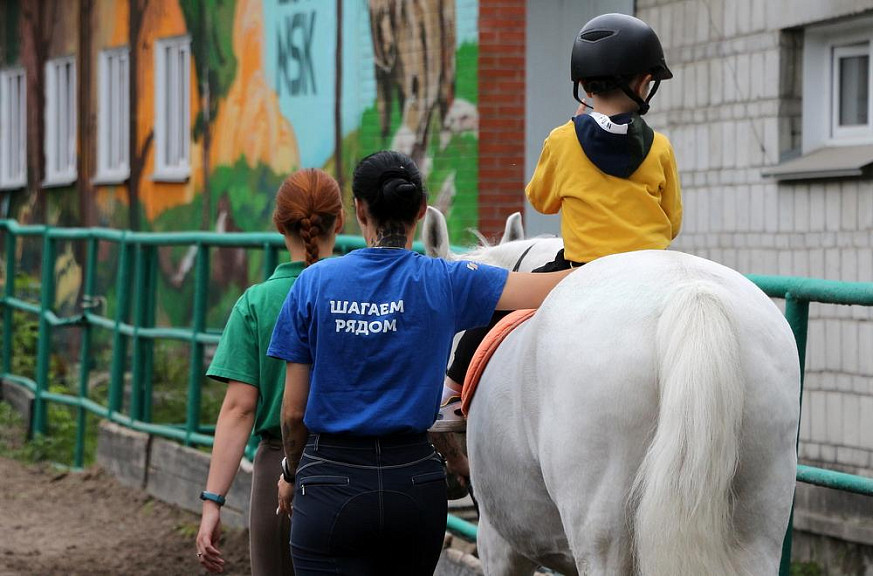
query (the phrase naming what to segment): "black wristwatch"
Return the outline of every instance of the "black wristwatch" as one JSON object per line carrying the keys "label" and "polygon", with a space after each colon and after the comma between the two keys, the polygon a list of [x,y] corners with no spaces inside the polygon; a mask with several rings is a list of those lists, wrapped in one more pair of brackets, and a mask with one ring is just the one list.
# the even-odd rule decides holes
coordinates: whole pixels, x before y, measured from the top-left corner
{"label": "black wristwatch", "polygon": [[293,484],[295,481],[295,474],[291,472],[288,465],[286,457],[281,460],[282,476],[286,483]]}

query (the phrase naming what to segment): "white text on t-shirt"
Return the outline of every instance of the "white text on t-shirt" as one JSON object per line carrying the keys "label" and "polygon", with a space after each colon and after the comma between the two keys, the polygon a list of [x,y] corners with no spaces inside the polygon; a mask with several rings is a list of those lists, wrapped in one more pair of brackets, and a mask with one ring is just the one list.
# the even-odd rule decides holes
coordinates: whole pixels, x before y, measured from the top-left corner
{"label": "white text on t-shirt", "polygon": [[[337,300],[330,300],[330,307],[331,314],[374,316],[381,316],[405,312],[403,300],[380,303]],[[397,332],[397,318],[370,321],[366,320],[345,318],[334,318],[335,324],[335,332],[343,332],[358,335],[366,335],[374,333],[391,332]]]}

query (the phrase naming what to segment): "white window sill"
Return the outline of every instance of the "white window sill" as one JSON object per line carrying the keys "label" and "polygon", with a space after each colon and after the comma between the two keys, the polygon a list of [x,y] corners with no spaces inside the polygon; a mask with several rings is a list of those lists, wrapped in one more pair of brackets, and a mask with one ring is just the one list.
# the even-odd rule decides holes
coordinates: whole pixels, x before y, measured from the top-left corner
{"label": "white window sill", "polygon": [[91,184],[97,186],[120,185],[126,183],[129,178],[129,172],[121,172],[119,173],[99,173],[91,180]]}
{"label": "white window sill", "polygon": [[174,183],[187,183],[190,177],[190,170],[173,171],[165,170],[163,171],[156,171],[151,176],[151,180],[155,182]]}
{"label": "white window sill", "polygon": [[0,182],[0,190],[4,191],[9,190],[16,190],[25,188],[27,184],[26,180],[19,180],[21,181]]}
{"label": "white window sill", "polygon": [[864,133],[866,134],[849,137],[832,138],[824,140],[823,146],[836,148],[843,147],[868,146],[873,145],[873,136],[869,133]]}
{"label": "white window sill", "polygon": [[775,166],[768,167],[762,170],[762,176],[782,181],[789,180],[804,180],[855,177],[861,176],[868,165],[873,164],[873,144],[851,146],[827,146],[817,149],[797,158],[792,159]]}
{"label": "white window sill", "polygon": [[42,188],[52,188],[65,187],[74,184],[77,179],[77,175],[75,173],[70,175],[54,175],[51,177],[44,180],[41,185]]}

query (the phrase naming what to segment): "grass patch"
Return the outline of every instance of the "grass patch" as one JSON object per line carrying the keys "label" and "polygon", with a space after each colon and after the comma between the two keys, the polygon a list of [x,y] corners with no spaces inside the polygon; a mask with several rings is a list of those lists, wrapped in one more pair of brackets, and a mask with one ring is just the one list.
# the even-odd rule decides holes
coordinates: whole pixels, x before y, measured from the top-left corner
{"label": "grass patch", "polygon": [[[0,402],[0,456],[13,459],[30,464],[42,462],[52,462],[70,465],[73,461],[76,423],[70,414],[72,410],[65,407],[49,405],[49,433],[45,435],[38,435],[27,441],[27,427],[22,416],[8,403]],[[85,437],[85,452],[86,466],[93,461],[96,450],[96,433]]]}
{"label": "grass patch", "polygon": [[179,524],[175,527],[175,531],[180,535],[186,539],[190,539],[191,540],[195,539],[199,531],[199,524],[188,522],[184,522]]}
{"label": "grass patch", "polygon": [[821,566],[813,562],[792,562],[790,568],[790,576],[823,576],[824,572]]}

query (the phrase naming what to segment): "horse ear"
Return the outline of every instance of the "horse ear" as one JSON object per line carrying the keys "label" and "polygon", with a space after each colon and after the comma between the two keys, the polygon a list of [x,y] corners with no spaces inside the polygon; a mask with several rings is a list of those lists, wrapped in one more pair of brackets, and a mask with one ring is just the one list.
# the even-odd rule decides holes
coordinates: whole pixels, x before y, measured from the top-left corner
{"label": "horse ear", "polygon": [[424,244],[427,255],[432,257],[447,258],[449,250],[449,239],[446,220],[443,214],[437,209],[429,205],[424,218],[422,233],[422,240]]}
{"label": "horse ear", "polygon": [[522,224],[522,217],[520,212],[515,212],[508,217],[506,221],[504,233],[499,244],[503,244],[507,242],[524,239],[524,232]]}

